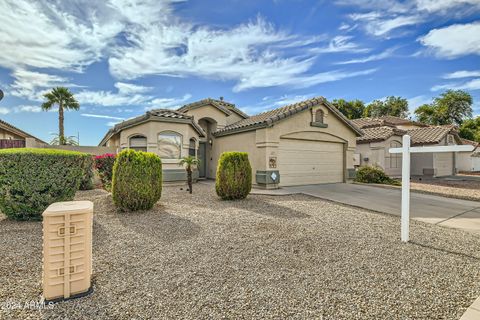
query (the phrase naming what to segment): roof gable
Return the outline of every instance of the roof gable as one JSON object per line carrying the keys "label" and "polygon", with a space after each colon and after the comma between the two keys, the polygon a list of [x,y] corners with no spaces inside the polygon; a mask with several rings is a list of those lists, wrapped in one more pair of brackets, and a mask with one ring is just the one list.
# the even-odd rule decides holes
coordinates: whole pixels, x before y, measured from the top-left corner
{"label": "roof gable", "polygon": [[334,107],[328,103],[326,99],[322,97],[314,98],[261,113],[239,121],[229,125],[213,133],[217,136],[232,134],[241,131],[256,130],[254,129],[272,126],[275,122],[289,117],[297,113],[311,108],[320,104],[322,104],[339,117],[342,122],[343,122],[358,135],[362,135],[362,132]]}
{"label": "roof gable", "polygon": [[202,100],[185,105],[178,109],[177,111],[184,113],[189,112],[187,111],[210,105],[216,108],[228,116],[234,113],[245,119],[249,117],[249,116],[236,107],[235,104],[230,103],[223,100],[218,100],[210,98]]}
{"label": "roof gable", "polygon": [[463,144],[462,143],[455,126],[453,125],[445,125],[441,126],[433,126],[422,128],[410,129],[406,132],[411,136],[411,140],[413,145],[433,144],[439,143],[447,134],[453,134],[459,144]]}
{"label": "roof gable", "polygon": [[163,109],[153,109],[140,116],[123,121],[117,124],[109,130],[99,144],[99,146],[105,145],[108,140],[114,135],[119,132],[127,128],[135,126],[149,121],[170,122],[189,124],[198,132],[201,137],[205,137],[205,133],[201,127],[194,121],[192,116],[186,114],[175,110]]}

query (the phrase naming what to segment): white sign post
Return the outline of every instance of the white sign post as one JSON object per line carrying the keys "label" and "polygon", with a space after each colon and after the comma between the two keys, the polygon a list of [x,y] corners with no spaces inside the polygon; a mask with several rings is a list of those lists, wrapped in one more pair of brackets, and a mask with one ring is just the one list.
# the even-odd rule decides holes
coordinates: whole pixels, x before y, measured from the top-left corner
{"label": "white sign post", "polygon": [[409,242],[409,231],[410,209],[410,153],[426,153],[449,152],[466,152],[473,151],[474,147],[471,145],[436,146],[432,147],[410,147],[410,142],[411,140],[409,135],[404,135],[403,138],[402,148],[390,148],[388,153],[402,153],[402,189],[401,212],[401,238],[402,242]]}

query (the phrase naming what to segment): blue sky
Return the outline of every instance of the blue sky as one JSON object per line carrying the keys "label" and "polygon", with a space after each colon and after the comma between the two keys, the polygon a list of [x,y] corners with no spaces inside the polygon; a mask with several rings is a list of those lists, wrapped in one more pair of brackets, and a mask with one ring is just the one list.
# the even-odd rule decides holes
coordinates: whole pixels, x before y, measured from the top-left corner
{"label": "blue sky", "polygon": [[112,124],[139,115],[152,108],[173,108],[207,97],[225,97],[250,115],[314,96],[323,96],[327,98],[361,99],[366,102],[396,94],[408,99],[411,111],[449,88],[468,90],[475,99],[474,114],[480,115],[480,0],[339,0],[335,1],[291,0],[238,1],[122,0],[97,1],[87,0],[59,1],[3,0],[0,4],[0,87],[6,94],[0,105],[0,118],[11,123],[40,138],[50,142],[52,133],[57,132],[57,113],[40,111],[43,94],[54,86],[67,86],[74,92],[81,105],[81,110],[66,113],[66,135],[80,135],[81,145],[96,145]]}

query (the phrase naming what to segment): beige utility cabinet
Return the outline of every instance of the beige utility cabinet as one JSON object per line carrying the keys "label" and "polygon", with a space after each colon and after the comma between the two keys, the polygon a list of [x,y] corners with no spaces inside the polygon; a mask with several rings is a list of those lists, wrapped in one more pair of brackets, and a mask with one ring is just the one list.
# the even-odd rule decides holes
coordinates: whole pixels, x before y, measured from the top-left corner
{"label": "beige utility cabinet", "polygon": [[93,202],[89,201],[71,201],[54,203],[43,212],[43,297],[48,301],[56,301],[85,295],[91,291],[92,257]]}

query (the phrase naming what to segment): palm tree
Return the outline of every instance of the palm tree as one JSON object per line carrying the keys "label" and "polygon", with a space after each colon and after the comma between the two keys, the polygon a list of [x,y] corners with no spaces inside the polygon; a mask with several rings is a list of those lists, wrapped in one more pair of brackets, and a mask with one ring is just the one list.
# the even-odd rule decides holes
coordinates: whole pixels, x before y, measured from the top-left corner
{"label": "palm tree", "polygon": [[186,156],[188,157],[183,157],[179,163],[180,166],[184,166],[186,170],[187,174],[187,181],[189,189],[189,193],[192,194],[192,174],[193,168],[197,166],[200,162],[200,161],[197,157],[193,156]]}
{"label": "palm tree", "polygon": [[42,110],[47,111],[53,109],[54,105],[58,105],[59,119],[59,144],[64,146],[67,142],[64,133],[64,110],[77,110],[81,107],[67,87],[56,87],[50,92],[43,95],[48,100],[41,105]]}
{"label": "palm tree", "polygon": [[[78,140],[79,139],[75,136],[67,136],[69,137],[64,137],[64,145],[78,146],[79,145]],[[60,145],[60,139],[58,134],[52,134],[53,138],[50,142],[50,145]]]}

